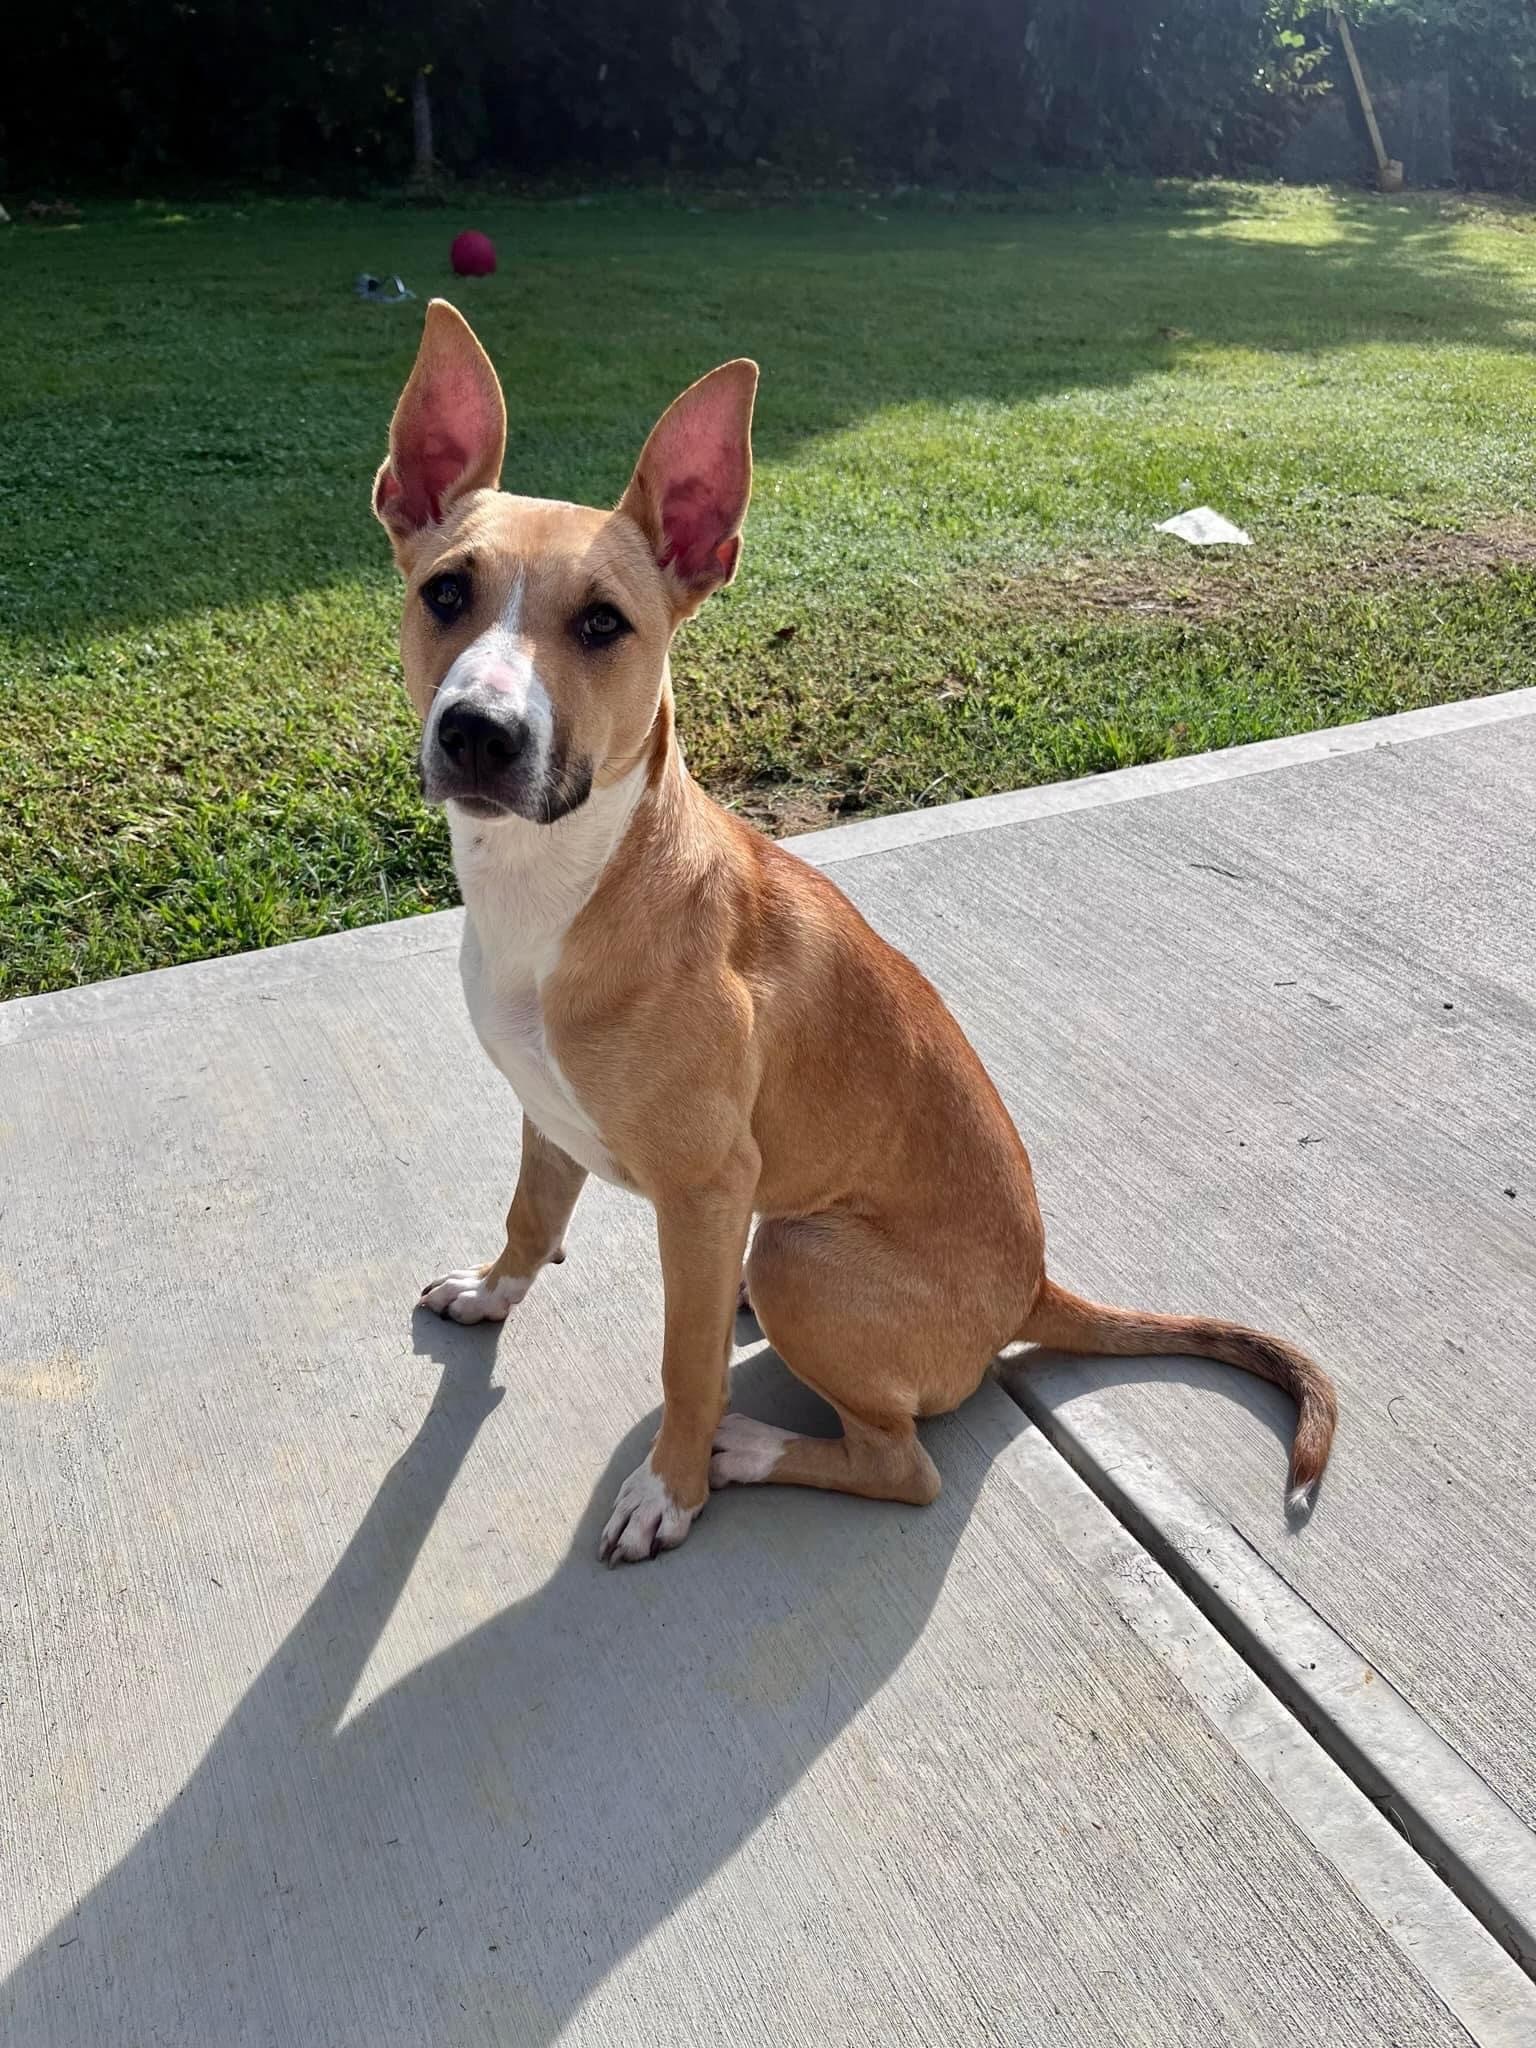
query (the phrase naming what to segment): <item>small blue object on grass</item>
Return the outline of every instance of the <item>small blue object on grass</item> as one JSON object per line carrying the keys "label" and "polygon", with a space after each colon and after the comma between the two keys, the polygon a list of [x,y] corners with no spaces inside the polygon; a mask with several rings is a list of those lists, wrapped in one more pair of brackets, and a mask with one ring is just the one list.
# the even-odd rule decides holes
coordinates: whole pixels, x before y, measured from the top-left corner
{"label": "small blue object on grass", "polygon": [[360,273],[355,281],[354,288],[355,295],[370,302],[384,304],[398,304],[414,300],[416,296],[414,292],[408,289],[400,277],[395,275],[384,281],[370,273]]}

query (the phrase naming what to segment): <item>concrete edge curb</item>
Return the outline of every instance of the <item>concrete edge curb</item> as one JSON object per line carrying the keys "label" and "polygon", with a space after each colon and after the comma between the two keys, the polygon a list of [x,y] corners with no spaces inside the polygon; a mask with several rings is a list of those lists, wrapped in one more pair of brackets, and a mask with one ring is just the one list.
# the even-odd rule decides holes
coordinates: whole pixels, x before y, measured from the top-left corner
{"label": "concrete edge curb", "polygon": [[461,907],[276,945],[263,950],[218,956],[44,994],[18,997],[0,1004],[0,1049],[108,1018],[115,1028],[136,1024],[145,1025],[210,1004],[250,998],[273,999],[276,991],[302,983],[347,955],[362,968],[458,948],[464,913]]}
{"label": "concrete edge curb", "polygon": [[1536,1836],[1366,1658],[1334,1630],[1227,1521],[1170,1474],[1100,1396],[1082,1390],[1072,1365],[1026,1355],[1004,1362],[1000,1376],[1005,1389],[1082,1479],[1161,1565],[1274,1695],[1363,1793],[1389,1814],[1415,1849],[1527,1974],[1536,1978]]}
{"label": "concrete edge curb", "polygon": [[1281,738],[1146,764],[1069,781],[874,818],[788,838],[780,843],[814,866],[822,867],[911,845],[1184,790],[1428,738],[1439,737],[1536,714],[1536,686]]}

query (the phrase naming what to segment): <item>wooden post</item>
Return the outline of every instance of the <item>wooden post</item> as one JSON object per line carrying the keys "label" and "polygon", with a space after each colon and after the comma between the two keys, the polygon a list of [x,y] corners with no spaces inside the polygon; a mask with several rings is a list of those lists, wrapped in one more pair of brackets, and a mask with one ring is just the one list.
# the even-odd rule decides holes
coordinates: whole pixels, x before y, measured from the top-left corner
{"label": "wooden post", "polygon": [[1384,192],[1401,191],[1404,181],[1403,166],[1400,161],[1389,158],[1386,152],[1372,101],[1357,54],[1349,23],[1341,10],[1333,10],[1333,16],[1352,76],[1376,161],[1379,188]]}

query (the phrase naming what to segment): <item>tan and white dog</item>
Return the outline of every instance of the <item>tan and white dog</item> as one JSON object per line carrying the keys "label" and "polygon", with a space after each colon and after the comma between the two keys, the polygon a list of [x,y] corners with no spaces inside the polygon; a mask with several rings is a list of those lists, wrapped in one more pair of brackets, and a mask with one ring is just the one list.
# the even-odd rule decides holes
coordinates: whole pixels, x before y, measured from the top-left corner
{"label": "tan and white dog", "polygon": [[[1291,1503],[1305,1502],[1326,1466],[1337,1412],[1321,1368],[1283,1341],[1224,1322],[1108,1308],[1071,1295],[1045,1277],[1042,1227],[1027,1155],[985,1070],[932,986],[869,927],[831,881],[715,805],[688,777],[675,734],[668,651],[677,626],[736,571],[750,489],[755,364],[727,362],[678,397],[651,433],[616,511],[501,493],[506,411],[495,370],[462,317],[440,300],[429,307],[418,359],[395,413],[373,500],[407,584],[401,641],[406,686],[422,721],[423,792],[446,808],[467,917],[461,970],[474,1029],[524,1106],[521,1166],[499,1256],[430,1284],[422,1302],[461,1323],[503,1318],[562,1249],[568,1219],[589,1172],[637,1192],[655,1205],[665,1294],[662,1424],[648,1458],[621,1486],[599,1553],[615,1563],[679,1545],[715,1486],[773,1481],[926,1504],[940,1487],[914,1421],[953,1409],[975,1391],[999,1349],[1018,1339],[1074,1353],[1206,1355],[1286,1388],[1299,1408],[1290,1464]],[[755,1218],[745,1282],[762,1329],[793,1371],[838,1412],[843,1434],[830,1440],[791,1434],[727,1410],[727,1367],[744,1255]]]}

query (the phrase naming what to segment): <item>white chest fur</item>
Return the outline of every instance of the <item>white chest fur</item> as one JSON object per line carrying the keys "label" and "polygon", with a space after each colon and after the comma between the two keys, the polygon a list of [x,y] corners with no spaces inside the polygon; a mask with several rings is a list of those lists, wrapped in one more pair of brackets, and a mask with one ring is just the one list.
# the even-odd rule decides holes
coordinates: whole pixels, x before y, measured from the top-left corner
{"label": "white chest fur", "polygon": [[486,825],[448,807],[456,870],[468,913],[461,953],[461,975],[471,1021],[487,1054],[512,1085],[531,1121],[555,1144],[592,1173],[621,1185],[624,1179],[596,1123],[561,1070],[549,1046],[543,991],[557,964],[570,925],[588,899],[626,827],[645,785],[641,769],[622,784],[595,792],[578,811],[548,827],[513,819]]}
{"label": "white chest fur", "polygon": [[467,923],[461,955],[461,973],[471,1021],[486,1052],[511,1085],[531,1120],[551,1141],[594,1174],[617,1183],[623,1179],[598,1130],[549,1049],[540,991],[542,977],[533,964],[515,961],[502,954],[488,961],[473,922]]}

